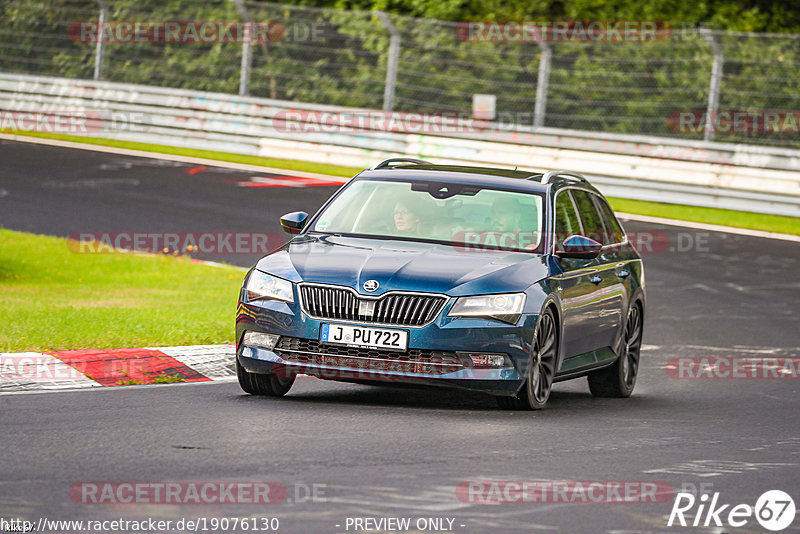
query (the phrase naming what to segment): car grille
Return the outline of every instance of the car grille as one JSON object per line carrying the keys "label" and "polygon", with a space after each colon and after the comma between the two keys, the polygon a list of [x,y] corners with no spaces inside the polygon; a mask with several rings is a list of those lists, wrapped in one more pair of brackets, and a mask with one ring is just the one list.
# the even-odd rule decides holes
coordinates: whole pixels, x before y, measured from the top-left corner
{"label": "car grille", "polygon": [[408,293],[391,293],[375,298],[361,298],[348,288],[308,285],[300,285],[300,292],[304,311],[309,315],[316,318],[353,321],[403,326],[422,326],[432,321],[440,311],[447,299],[443,296]]}
{"label": "car grille", "polygon": [[356,348],[326,344],[322,344],[315,340],[286,337],[281,337],[275,351],[281,358],[291,363],[354,369],[369,371],[400,372],[437,375],[458,371],[465,368],[456,352],[410,349],[404,353],[384,350]]}

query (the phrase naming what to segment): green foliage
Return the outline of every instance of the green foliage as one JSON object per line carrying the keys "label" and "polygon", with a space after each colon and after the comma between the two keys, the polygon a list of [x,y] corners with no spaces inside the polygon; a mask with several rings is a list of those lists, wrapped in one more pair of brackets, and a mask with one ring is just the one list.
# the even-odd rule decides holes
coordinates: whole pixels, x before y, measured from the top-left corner
{"label": "green foliage", "polygon": [[[551,20],[555,19],[590,20],[664,20],[672,22],[674,26],[703,24],[720,29],[755,32],[800,32],[800,11],[795,0],[707,0],[696,2],[688,2],[672,0],[655,0],[644,2],[639,0],[510,0],[335,0],[332,4],[341,9],[383,10],[403,15],[452,21],[473,20]],[[332,3],[316,0],[289,0],[292,4],[322,6]]]}
{"label": "green foliage", "polygon": [[151,383],[155,384],[170,383],[178,383],[183,382],[186,380],[180,376],[172,375],[165,375],[163,376],[157,376],[152,379]]}
{"label": "green foliage", "polygon": [[139,380],[134,379],[131,379],[127,380],[120,380],[116,385],[120,386],[140,385],[144,383],[143,382]]}
{"label": "green foliage", "polygon": [[[581,42],[551,44],[553,54],[544,126],[585,130],[702,139],[702,132],[677,131],[670,119],[679,112],[706,109],[713,53],[695,29],[700,23],[721,30],[785,32],[781,35],[717,33],[725,55],[720,110],[800,110],[800,37],[786,32],[800,32],[800,9],[787,0],[705,0],[701,2],[654,1],[548,0],[336,0],[333,4],[312,0],[298,0],[295,5],[247,2],[252,20],[278,22],[285,31],[279,41],[254,44],[250,95],[285,100],[376,109],[382,109],[390,36],[373,10],[389,11],[402,36],[394,109],[401,111],[471,111],[473,94],[485,93],[497,95],[497,110],[515,124],[531,125],[542,51],[536,43],[465,41],[459,38],[457,22],[488,20],[664,20],[675,29],[660,42]],[[98,8],[93,0],[7,0],[0,5],[0,65],[2,71],[90,78],[94,70],[95,44],[74,42],[67,34],[71,23],[98,20]],[[199,44],[107,43],[103,80],[230,93],[239,92],[242,44],[236,42]],[[242,20],[232,1],[224,0],[110,0],[109,21]],[[715,140],[799,147],[797,131],[784,134],[745,133],[719,134]]]}

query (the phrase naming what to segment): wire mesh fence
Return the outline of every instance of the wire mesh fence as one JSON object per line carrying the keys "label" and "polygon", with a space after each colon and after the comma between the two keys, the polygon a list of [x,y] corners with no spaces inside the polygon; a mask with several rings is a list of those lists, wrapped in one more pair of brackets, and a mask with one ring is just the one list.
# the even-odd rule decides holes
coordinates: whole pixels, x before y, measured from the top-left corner
{"label": "wire mesh fence", "polygon": [[656,39],[573,38],[556,41],[536,32],[531,39],[509,38],[509,31],[470,35],[475,21],[456,23],[369,12],[291,6],[257,1],[150,0],[5,0],[0,6],[0,71],[92,79],[239,94],[327,105],[414,112],[424,111],[471,112],[476,93],[496,96],[496,121],[518,128],[537,126],[800,148],[800,34],[756,34],[676,28],[661,24]]}

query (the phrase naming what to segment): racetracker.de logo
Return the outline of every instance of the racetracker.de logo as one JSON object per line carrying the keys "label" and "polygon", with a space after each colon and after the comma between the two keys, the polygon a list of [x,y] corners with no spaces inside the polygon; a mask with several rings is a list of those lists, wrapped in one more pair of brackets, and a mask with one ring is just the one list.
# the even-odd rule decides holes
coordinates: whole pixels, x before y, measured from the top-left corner
{"label": "racetracker.de logo", "polygon": [[459,501],[472,504],[540,503],[558,503],[563,504],[588,503],[661,503],[671,501],[674,493],[672,485],[664,481],[611,481],[607,480],[561,481],[463,481],[456,486],[456,495]]}
{"label": "racetracker.de logo", "polygon": [[[628,251],[632,248],[640,254],[681,253],[705,253],[711,250],[709,232],[667,232],[656,230],[654,231],[633,231],[626,234],[627,239],[624,243],[619,243],[621,237],[601,234],[590,234],[586,236],[600,243],[616,243],[617,251]],[[479,252],[506,248],[535,249],[543,236],[537,232],[503,232],[493,231],[479,232],[463,230],[457,230],[452,237],[452,241],[458,244],[456,249],[463,252]],[[559,235],[556,240],[560,243],[569,236],[565,235]]]}
{"label": "racetracker.de logo", "polygon": [[665,367],[668,375],[674,379],[728,380],[757,379],[800,379],[800,357],[754,357],[750,356],[732,357],[696,357],[671,357]]}
{"label": "racetracker.de logo", "polygon": [[286,502],[287,489],[283,484],[276,482],[208,482],[84,482],[72,484],[69,489],[69,497],[74,503],[81,504],[273,504]]}
{"label": "racetracker.de logo", "polygon": [[91,111],[67,111],[33,112],[23,111],[17,112],[0,110],[0,129],[13,131],[58,133],[69,134],[83,134],[104,131],[104,118],[99,112]]}
{"label": "racetracker.de logo", "polygon": [[172,20],[170,21],[116,21],[106,22],[101,25],[94,21],[75,21],[69,24],[67,32],[70,39],[77,43],[93,44],[98,42],[120,44],[147,43],[172,44],[198,44],[251,42],[260,43],[277,43],[287,38],[287,29],[282,23],[275,21],[243,22],[235,21],[188,21]]}
{"label": "racetracker.de logo", "polygon": [[800,111],[796,110],[720,110],[709,114],[706,110],[688,110],[672,112],[667,119],[667,126],[673,133],[684,134],[697,134],[709,131],[721,134],[791,134],[796,135],[800,133]]}
{"label": "racetracker.de logo", "polygon": [[33,132],[58,133],[76,135],[113,131],[142,132],[148,131],[153,122],[151,116],[141,112],[85,110],[62,110],[41,112],[37,111],[0,111],[0,129],[12,132]]}
{"label": "racetracker.de logo", "polygon": [[43,381],[67,381],[84,380],[86,376],[79,370],[50,356],[33,353],[12,354],[0,354],[0,380],[20,382]]}
{"label": "racetracker.de logo", "polygon": [[253,254],[266,255],[284,244],[285,240],[281,233],[222,232],[205,231],[207,232],[82,232],[70,234],[66,245],[71,252],[82,254],[125,253],[133,251],[172,254],[211,254],[216,255],[239,254]]}
{"label": "racetracker.de logo", "polygon": [[[431,111],[405,112],[370,110],[326,111],[313,111],[291,109],[278,111],[272,120],[272,124],[276,132],[289,133],[363,133],[377,131],[438,134],[451,133],[478,133],[490,130],[497,124],[483,120],[476,120],[471,113],[450,111]],[[513,124],[514,117],[506,117],[508,126]]]}
{"label": "racetracker.de logo", "polygon": [[666,41],[672,38],[674,30],[670,23],[662,20],[588,20],[584,21],[566,20],[527,20],[523,21],[468,21],[457,23],[456,33],[458,40],[470,42],[556,43],[575,42],[651,42]]}

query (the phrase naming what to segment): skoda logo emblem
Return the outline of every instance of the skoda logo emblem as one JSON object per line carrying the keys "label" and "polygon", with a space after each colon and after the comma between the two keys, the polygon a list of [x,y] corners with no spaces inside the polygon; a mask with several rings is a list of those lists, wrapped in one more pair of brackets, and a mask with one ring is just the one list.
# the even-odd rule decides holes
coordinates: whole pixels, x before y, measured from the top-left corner
{"label": "skoda logo emblem", "polygon": [[375,280],[367,280],[363,285],[364,290],[368,292],[373,292],[377,290],[379,286],[379,283]]}

